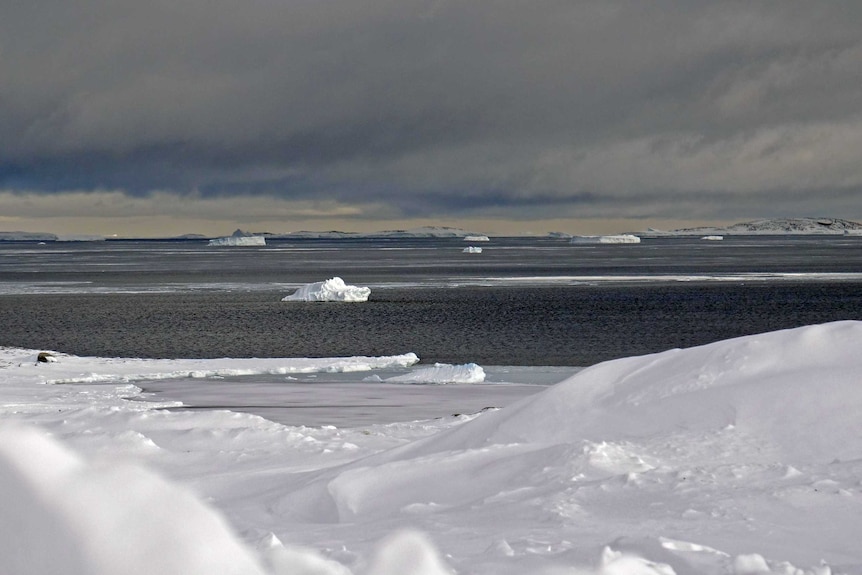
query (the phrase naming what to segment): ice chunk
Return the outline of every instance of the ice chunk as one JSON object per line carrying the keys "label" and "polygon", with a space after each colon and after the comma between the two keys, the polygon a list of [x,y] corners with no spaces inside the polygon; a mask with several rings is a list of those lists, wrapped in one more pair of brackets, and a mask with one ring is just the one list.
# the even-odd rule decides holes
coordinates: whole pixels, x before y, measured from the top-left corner
{"label": "ice chunk", "polygon": [[482,383],[485,379],[485,373],[483,368],[474,363],[470,363],[462,365],[453,365],[438,363],[431,367],[418,369],[408,374],[387,378],[385,382],[425,384],[470,383]]}
{"label": "ice chunk", "polygon": [[348,285],[339,277],[335,277],[325,281],[308,284],[296,290],[294,294],[282,298],[282,301],[325,302],[364,302],[368,300],[371,292],[370,288]]}

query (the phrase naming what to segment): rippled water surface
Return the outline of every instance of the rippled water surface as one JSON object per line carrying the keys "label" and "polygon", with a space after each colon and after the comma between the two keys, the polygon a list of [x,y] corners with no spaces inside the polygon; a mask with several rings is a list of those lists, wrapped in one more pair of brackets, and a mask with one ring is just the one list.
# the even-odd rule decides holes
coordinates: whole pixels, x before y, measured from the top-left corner
{"label": "rippled water surface", "polygon": [[[149,357],[224,357],[380,355],[415,352],[426,362],[475,363],[494,365],[588,365],[607,359],[705,343],[734,336],[841,319],[862,319],[862,238],[729,238],[720,243],[689,239],[646,239],[640,245],[574,246],[556,239],[495,239],[482,245],[483,254],[463,254],[463,240],[326,240],[270,241],[266,247],[217,248],[193,241],[116,241],[93,243],[0,243],[0,345],[53,349],[81,355]],[[287,303],[279,300],[299,286],[335,276],[373,289],[370,301],[358,304]]]}

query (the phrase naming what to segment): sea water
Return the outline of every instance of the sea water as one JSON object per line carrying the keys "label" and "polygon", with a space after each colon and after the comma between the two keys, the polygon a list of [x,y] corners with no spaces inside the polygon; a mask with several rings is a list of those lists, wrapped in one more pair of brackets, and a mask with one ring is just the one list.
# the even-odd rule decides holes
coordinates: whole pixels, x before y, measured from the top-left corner
{"label": "sea water", "polygon": [[[481,254],[462,253],[466,243],[459,239],[340,240],[272,240],[264,247],[210,247],[203,241],[120,241],[65,243],[0,243],[0,345],[52,349],[80,355],[139,357],[312,357],[417,353],[423,362],[475,363],[495,365],[589,365],[609,359],[707,343],[736,336],[862,316],[862,237],[727,238],[722,242],[676,238],[646,239],[638,245],[582,246],[547,238],[508,238],[485,243]],[[368,302],[356,304],[281,302],[299,286],[333,277],[373,289]]]}
{"label": "sea water", "polygon": [[[720,242],[686,238],[645,239],[636,245],[572,245],[560,238],[496,238],[482,245],[483,253],[465,253],[462,239],[427,239],[271,240],[261,247],[212,247],[201,241],[118,241],[67,243],[0,243],[0,345],[56,350],[79,355],[134,357],[319,357],[416,353],[424,363],[479,363],[493,372],[495,366],[563,366],[575,369],[605,360],[703,344],[736,336],[844,319],[862,319],[862,237],[729,237]],[[238,406],[228,388],[248,394],[256,382],[254,404],[274,418],[277,391],[316,381],[271,381],[260,377],[255,381],[215,382],[222,394],[218,404],[205,397],[202,382],[175,382],[173,389],[187,403],[216,407]],[[300,286],[334,277],[373,289],[368,303],[308,303],[280,301]],[[415,396],[394,403],[401,408],[425,402],[417,396],[454,397],[458,402],[433,407],[443,412],[499,405],[515,399],[518,392],[496,392],[486,385],[486,397],[459,391],[392,391]],[[372,420],[388,410],[374,400],[381,390],[366,386],[364,399],[330,386],[325,397],[352,397],[339,412],[372,413]],[[311,397],[302,421],[321,417],[314,405],[327,405]],[[171,389],[155,383],[152,392],[169,393]],[[511,381],[513,387],[524,388],[526,381]],[[360,380],[329,382],[349,386]],[[542,380],[541,368],[530,376]]]}

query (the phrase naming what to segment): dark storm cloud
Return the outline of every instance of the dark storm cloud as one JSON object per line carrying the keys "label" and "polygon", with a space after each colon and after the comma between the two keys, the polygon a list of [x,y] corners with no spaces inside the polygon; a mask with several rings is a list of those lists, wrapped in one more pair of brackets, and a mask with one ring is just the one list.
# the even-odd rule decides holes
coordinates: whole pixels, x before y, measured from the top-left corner
{"label": "dark storm cloud", "polygon": [[862,4],[853,2],[563,1],[433,1],[191,0],[173,1],[13,0],[4,4],[0,37],[0,188],[49,192],[109,188],[142,195],[154,189],[210,195],[267,194],[300,199],[322,195],[347,202],[387,202],[407,213],[436,215],[477,210],[606,215],[717,213],[731,202],[743,213],[784,203],[787,211],[804,211],[824,198],[841,198],[862,190],[862,168],[857,160],[862,131]]}

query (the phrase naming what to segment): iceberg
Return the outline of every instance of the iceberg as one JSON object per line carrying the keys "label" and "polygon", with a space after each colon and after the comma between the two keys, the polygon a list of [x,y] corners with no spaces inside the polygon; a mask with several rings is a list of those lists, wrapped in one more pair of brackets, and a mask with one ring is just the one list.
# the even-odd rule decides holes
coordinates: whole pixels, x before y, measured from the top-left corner
{"label": "iceberg", "polygon": [[371,294],[371,288],[348,285],[339,277],[334,277],[325,281],[308,284],[297,289],[294,294],[284,297],[281,301],[322,302],[366,302]]}
{"label": "iceberg", "polygon": [[238,229],[230,236],[210,239],[208,245],[213,246],[261,246],[266,245],[265,237],[261,236],[256,236]]}
{"label": "iceberg", "polygon": [[481,247],[473,246],[468,246],[461,251],[464,253],[482,253],[483,249]]}
{"label": "iceberg", "polygon": [[708,235],[700,238],[701,240],[712,241],[721,241],[725,238],[724,237],[720,235]]}
{"label": "iceberg", "polygon": [[209,240],[208,245],[213,246],[261,246],[266,245],[265,237],[259,236],[244,236],[240,237],[236,236],[229,236]]}
{"label": "iceberg", "polygon": [[475,242],[487,242],[491,239],[486,235],[468,235],[463,238],[465,242],[466,241]]}
{"label": "iceberg", "polygon": [[636,244],[641,242],[640,237],[629,234],[621,234],[619,235],[582,236],[573,236],[569,242],[573,244]]}

